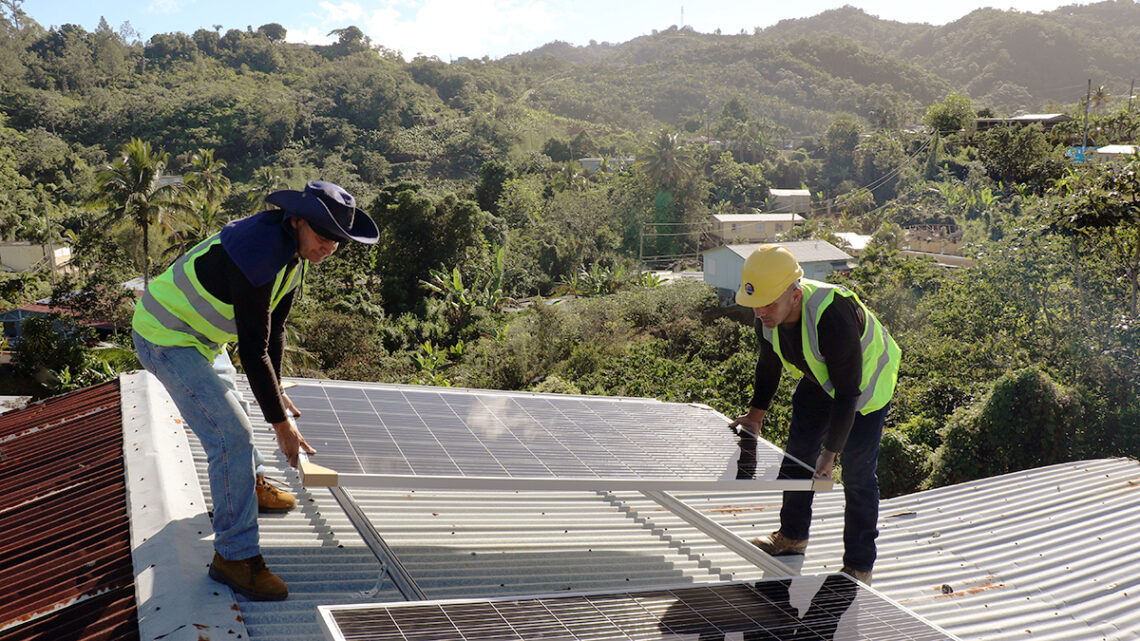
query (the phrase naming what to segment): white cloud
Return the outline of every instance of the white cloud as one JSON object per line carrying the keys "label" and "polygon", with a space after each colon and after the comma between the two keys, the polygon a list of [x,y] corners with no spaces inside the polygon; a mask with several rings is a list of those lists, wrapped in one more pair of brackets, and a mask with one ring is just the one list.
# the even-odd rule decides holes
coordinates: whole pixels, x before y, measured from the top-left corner
{"label": "white cloud", "polygon": [[153,0],[146,6],[146,12],[149,13],[170,14],[178,12],[182,8],[182,4],[176,0]]}
{"label": "white cloud", "polygon": [[336,39],[328,35],[328,29],[311,26],[304,28],[287,27],[287,34],[286,41],[296,43],[303,43],[311,45],[326,45],[334,43]]}
{"label": "white cloud", "polygon": [[324,13],[323,16],[326,22],[339,24],[343,27],[354,21],[359,21],[365,14],[364,8],[359,4],[352,2],[335,3],[326,1],[321,1],[319,6]]}
{"label": "white cloud", "polygon": [[323,0],[316,11],[306,16],[308,26],[289,28],[289,41],[323,44],[333,41],[325,35],[331,30],[356,25],[377,45],[399,51],[408,61],[418,55],[435,56],[445,61],[463,56],[477,58],[487,55],[494,57],[525,51],[556,38],[555,32],[564,21],[542,0],[367,0],[362,3]]}

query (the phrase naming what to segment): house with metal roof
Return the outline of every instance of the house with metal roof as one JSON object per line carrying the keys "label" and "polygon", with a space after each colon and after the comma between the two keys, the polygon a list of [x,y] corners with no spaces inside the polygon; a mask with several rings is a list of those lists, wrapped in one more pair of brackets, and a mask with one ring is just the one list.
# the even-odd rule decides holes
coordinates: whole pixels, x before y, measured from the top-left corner
{"label": "house with metal roof", "polygon": [[1108,162],[1122,160],[1128,160],[1136,155],[1138,147],[1137,145],[1107,145],[1094,149],[1092,156],[1092,160],[1099,162]]}
{"label": "house with metal roof", "polygon": [[1021,114],[1005,118],[989,117],[976,119],[976,131],[983,131],[1000,125],[1026,125],[1037,124],[1048,130],[1058,124],[1073,121],[1074,118],[1063,113],[1045,113],[1043,114]]}
{"label": "house with metal roof", "polygon": [[774,241],[778,236],[791,231],[795,226],[804,224],[807,220],[798,214],[788,213],[757,213],[747,214],[713,214],[709,220],[709,235],[725,243],[760,243]]}
{"label": "house with metal roof", "polygon": [[773,188],[769,190],[770,198],[769,208],[772,213],[791,213],[806,214],[810,212],[811,204],[811,193],[809,189],[793,189]]}
{"label": "house with metal roof", "polygon": [[[731,302],[740,286],[741,270],[747,258],[761,243],[732,244],[719,247],[703,252],[703,280],[716,288],[721,300]],[[782,241],[779,244],[791,251],[803,269],[805,278],[824,280],[834,271],[845,271],[850,269],[852,256],[823,240]]]}
{"label": "house with metal roof", "polygon": [[[640,491],[352,490],[352,503],[388,548],[384,568],[351,517],[328,488],[307,487],[279,455],[268,456],[277,474],[299,498],[296,511],[260,518],[262,548],[270,567],[290,584],[290,598],[279,602],[251,602],[205,577],[211,550],[204,454],[154,377],[138,371],[111,383],[51,399],[0,416],[0,554],[0,639],[229,639],[316,641],[329,638],[317,610],[323,606],[406,601],[388,570],[395,559],[429,599],[472,599],[758,581],[771,575]],[[1140,571],[1140,466],[1132,459],[1108,459],[1060,464],[883,500],[880,515],[879,557],[871,590],[962,640],[1140,639],[1140,612],[1134,606]],[[675,492],[674,498],[725,530],[744,539],[776,529],[780,492]],[[805,556],[777,559],[788,576],[828,575],[841,565],[842,493],[818,493],[811,544]],[[255,424],[254,441],[267,454],[274,451],[273,433],[267,424]],[[330,385],[367,390],[381,384],[295,380],[302,385]]]}

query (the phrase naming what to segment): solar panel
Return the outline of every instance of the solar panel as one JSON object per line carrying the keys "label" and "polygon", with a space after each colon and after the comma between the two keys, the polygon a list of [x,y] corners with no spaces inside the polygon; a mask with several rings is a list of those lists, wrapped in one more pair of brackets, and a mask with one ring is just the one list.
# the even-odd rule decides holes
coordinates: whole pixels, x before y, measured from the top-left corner
{"label": "solar panel", "polygon": [[319,451],[301,466],[306,485],[334,485],[344,487],[426,489],[643,490],[786,489],[830,489],[830,482],[777,479],[784,452],[761,439],[742,461],[742,448],[727,426],[728,419],[707,406],[652,400],[372,384],[320,383],[297,384],[287,392],[302,413],[297,422],[308,443]]}
{"label": "solar panel", "polygon": [[844,574],[766,580],[755,583],[728,583],[678,588],[482,600],[460,600],[318,607],[329,638],[346,641],[509,640],[555,639],[570,641],[586,640],[757,641],[763,640],[904,641],[938,641],[956,638]]}

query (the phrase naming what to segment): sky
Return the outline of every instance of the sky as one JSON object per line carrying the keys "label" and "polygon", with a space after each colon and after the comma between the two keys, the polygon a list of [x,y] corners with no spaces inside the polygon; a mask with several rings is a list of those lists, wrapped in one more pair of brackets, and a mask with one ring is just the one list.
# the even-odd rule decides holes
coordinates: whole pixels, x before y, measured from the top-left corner
{"label": "sky", "polygon": [[776,2],[771,0],[383,0],[275,0],[117,0],[109,3],[68,0],[24,0],[22,10],[45,28],[72,22],[92,32],[103,16],[116,31],[127,21],[144,41],[156,33],[183,32],[189,35],[200,28],[243,29],[277,22],[287,29],[287,41],[327,44],[337,39],[328,32],[355,24],[375,44],[399,51],[408,61],[418,55],[434,56],[446,62],[460,57],[497,58],[534,49],[557,39],[580,47],[593,41],[619,43],[675,25],[686,25],[700,32],[733,34],[770,26],[781,20],[808,17],[848,4],[886,20],[943,25],[982,7],[1037,13],[1076,3],[1044,0],[926,2],[921,0],[805,0]]}

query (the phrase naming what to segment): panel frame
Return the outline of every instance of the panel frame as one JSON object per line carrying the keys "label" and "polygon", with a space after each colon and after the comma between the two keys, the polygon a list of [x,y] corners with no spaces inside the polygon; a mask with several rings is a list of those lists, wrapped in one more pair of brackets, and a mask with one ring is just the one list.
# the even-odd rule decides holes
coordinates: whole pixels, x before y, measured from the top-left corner
{"label": "panel frame", "polygon": [[[334,618],[336,612],[382,608],[392,609],[423,606],[445,606],[527,600],[546,600],[613,595],[617,596],[645,594],[663,591],[682,591],[687,589],[716,587],[751,586],[759,582],[784,580],[777,577],[758,581],[738,581],[698,584],[667,585],[628,590],[607,590],[573,591],[524,595],[510,595],[481,598],[438,599],[415,601],[334,605],[318,605],[318,615],[327,641],[347,641]],[[939,625],[905,607],[881,592],[843,573],[831,573],[799,577],[784,577],[788,579],[817,579],[823,581],[828,577],[837,575],[842,576],[856,584],[857,589],[868,593],[940,634],[944,635],[947,641],[964,641]]]}
{"label": "panel frame", "polygon": [[[299,469],[302,483],[308,487],[335,487],[378,490],[405,489],[447,490],[625,491],[715,492],[726,491],[827,491],[839,488],[832,479],[761,479],[657,477],[557,477],[393,474],[359,473],[342,473],[311,460],[302,454]],[[571,399],[586,401],[625,401],[668,404],[656,399],[581,395],[563,395],[528,392],[367,383],[350,383],[306,380],[303,385],[309,386],[402,392],[428,392],[498,397],[526,397],[564,400]],[[706,405],[689,402],[687,405],[711,412],[728,424],[730,420]],[[809,471],[813,468],[783,451],[782,457],[795,461]],[[770,449],[781,451],[777,447],[761,439]]]}

